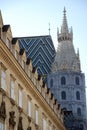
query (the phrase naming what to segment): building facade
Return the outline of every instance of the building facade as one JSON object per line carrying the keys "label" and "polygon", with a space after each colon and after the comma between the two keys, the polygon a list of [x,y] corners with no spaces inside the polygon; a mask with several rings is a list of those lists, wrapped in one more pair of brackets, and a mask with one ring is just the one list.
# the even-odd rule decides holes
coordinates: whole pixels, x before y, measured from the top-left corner
{"label": "building facade", "polygon": [[85,81],[85,77],[81,70],[80,60],[79,55],[79,51],[75,52],[73,44],[73,34],[72,27],[70,30],[68,27],[66,15],[66,11],[64,7],[64,12],[63,21],[60,33],[59,31],[57,32],[58,40],[58,46],[54,62],[52,65],[52,71],[49,75],[48,73],[48,80],[47,78],[48,83],[48,87],[50,88],[53,93],[55,97],[61,105],[61,107],[65,110],[74,112],[73,113],[74,119],[72,124],[71,127],[71,128],[67,128],[71,130],[73,128],[75,130],[80,130],[78,129],[85,130],[87,129],[86,114],[86,100]]}
{"label": "building facade", "polygon": [[12,37],[12,33],[11,30],[10,25],[4,25],[3,22],[1,12],[0,13],[0,130],[50,130],[66,130],[63,123],[63,116],[64,118],[63,112],[50,90],[48,89],[46,85],[43,81],[41,76],[37,73],[37,69],[32,65],[32,61],[28,58],[26,56],[25,50],[21,48],[20,49],[19,43],[17,39]]}

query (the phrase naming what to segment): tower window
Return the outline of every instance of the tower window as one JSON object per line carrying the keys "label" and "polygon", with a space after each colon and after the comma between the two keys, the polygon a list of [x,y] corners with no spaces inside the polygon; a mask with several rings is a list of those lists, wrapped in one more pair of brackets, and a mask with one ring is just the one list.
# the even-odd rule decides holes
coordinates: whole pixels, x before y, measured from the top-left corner
{"label": "tower window", "polygon": [[81,116],[81,108],[77,108],[77,115],[80,116]]}
{"label": "tower window", "polygon": [[66,79],[63,75],[63,77],[61,77],[61,85],[65,85],[66,83]]}
{"label": "tower window", "polygon": [[51,79],[50,82],[50,87],[53,87],[53,79]]}
{"label": "tower window", "polygon": [[66,93],[67,92],[63,91],[61,93],[61,99],[66,100]]}
{"label": "tower window", "polygon": [[76,85],[79,85],[79,77],[75,77],[77,78],[75,79]]}
{"label": "tower window", "polygon": [[76,93],[76,99],[79,100],[80,100],[80,92],[78,90]]}

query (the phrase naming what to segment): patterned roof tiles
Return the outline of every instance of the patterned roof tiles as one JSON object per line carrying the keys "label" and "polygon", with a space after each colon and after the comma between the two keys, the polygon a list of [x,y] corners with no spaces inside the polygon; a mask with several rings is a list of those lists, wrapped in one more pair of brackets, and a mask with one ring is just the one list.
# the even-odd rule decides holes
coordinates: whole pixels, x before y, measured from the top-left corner
{"label": "patterned roof tiles", "polygon": [[32,59],[33,66],[37,67],[38,73],[44,76],[45,75],[46,75],[51,72],[51,64],[53,63],[56,51],[55,50],[52,39],[50,35],[45,35],[47,36],[41,36],[25,37],[20,37],[18,38],[20,47],[23,49],[24,48],[26,52],[28,58]]}

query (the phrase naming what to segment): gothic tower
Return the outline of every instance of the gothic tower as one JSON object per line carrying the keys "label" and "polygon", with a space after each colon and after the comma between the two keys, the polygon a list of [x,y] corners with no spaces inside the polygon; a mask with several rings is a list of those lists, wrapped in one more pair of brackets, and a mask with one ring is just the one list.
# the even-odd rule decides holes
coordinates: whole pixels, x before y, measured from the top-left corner
{"label": "gothic tower", "polygon": [[81,129],[82,130],[86,130],[87,126],[86,125],[86,101],[85,84],[85,77],[83,73],[81,71],[79,53],[79,51],[75,52],[73,44],[73,35],[72,26],[70,30],[68,27],[66,15],[66,11],[64,7],[63,21],[60,32],[58,30],[57,32],[58,42],[58,46],[54,62],[52,65],[52,71],[48,76],[48,81],[47,79],[48,85],[48,86],[51,90],[53,93],[55,97],[61,105],[62,108],[68,111],[72,111],[75,118],[73,125],[74,125],[73,127],[77,128],[77,127]]}

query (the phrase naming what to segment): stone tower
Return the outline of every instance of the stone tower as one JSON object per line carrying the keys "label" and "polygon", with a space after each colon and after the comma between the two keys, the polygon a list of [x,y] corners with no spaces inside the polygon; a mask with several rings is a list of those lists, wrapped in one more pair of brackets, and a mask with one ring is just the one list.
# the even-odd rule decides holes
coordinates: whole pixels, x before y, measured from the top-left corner
{"label": "stone tower", "polygon": [[73,35],[72,26],[70,30],[68,27],[66,15],[66,11],[64,7],[63,21],[60,32],[58,31],[57,30],[58,42],[58,46],[54,62],[52,65],[52,71],[48,76],[48,86],[51,90],[63,109],[68,111],[72,111],[75,118],[74,123],[72,124],[74,128],[77,128],[74,130],[82,129],[80,130],[85,130],[87,129],[86,122],[86,99],[85,82],[85,77],[83,73],[81,71],[79,53],[79,49],[76,54],[73,44]]}

